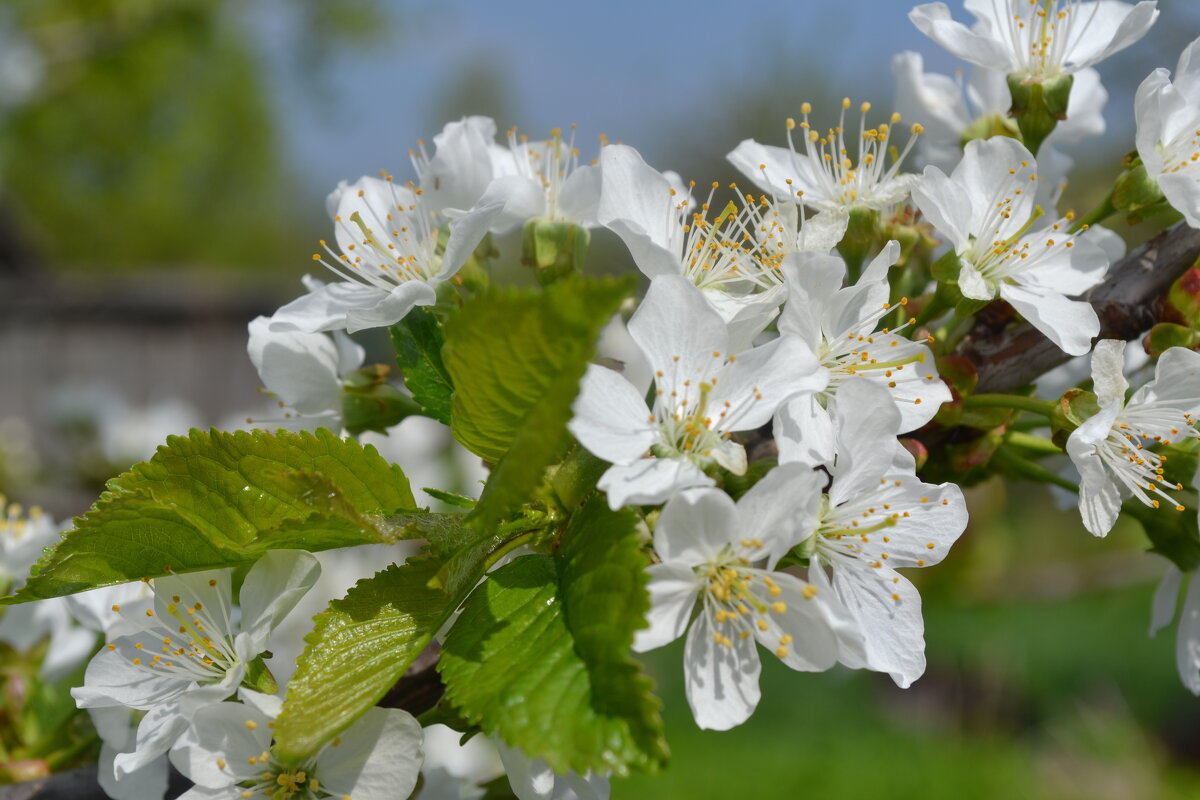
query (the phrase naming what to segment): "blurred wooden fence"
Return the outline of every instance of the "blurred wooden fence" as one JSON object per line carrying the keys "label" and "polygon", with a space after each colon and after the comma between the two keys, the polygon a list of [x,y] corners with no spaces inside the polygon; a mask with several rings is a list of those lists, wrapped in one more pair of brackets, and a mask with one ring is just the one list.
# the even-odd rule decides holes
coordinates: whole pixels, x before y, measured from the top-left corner
{"label": "blurred wooden fence", "polygon": [[56,409],[88,398],[68,396],[87,387],[108,387],[130,407],[141,407],[178,397],[198,411],[201,424],[216,425],[238,411],[263,405],[255,390],[260,382],[246,355],[246,325],[254,316],[274,310],[282,298],[208,287],[202,278],[172,278],[167,270],[151,281],[126,279],[64,283],[17,275],[0,275],[0,436],[13,436],[14,427],[4,428],[4,420],[24,420],[43,464],[43,483],[26,502],[38,502],[57,514],[78,513],[80,499],[91,487],[73,487],[53,473],[72,457],[56,430]]}

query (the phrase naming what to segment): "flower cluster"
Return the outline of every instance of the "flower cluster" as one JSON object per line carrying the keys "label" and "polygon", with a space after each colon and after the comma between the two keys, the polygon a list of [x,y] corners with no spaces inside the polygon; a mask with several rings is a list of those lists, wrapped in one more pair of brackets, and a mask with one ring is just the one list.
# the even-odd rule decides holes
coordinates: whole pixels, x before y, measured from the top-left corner
{"label": "flower cluster", "polygon": [[[1196,475],[1179,475],[1200,439],[1200,315],[1147,338],[1154,374],[1131,393],[1121,341],[1091,293],[1110,279],[1125,245],[1099,223],[1121,211],[1138,220],[1160,212],[1200,228],[1200,39],[1184,51],[1174,75],[1157,69],[1136,94],[1137,143],[1106,201],[1084,216],[1057,207],[1072,160],[1060,150],[1103,131],[1106,95],[1094,65],[1140,39],[1159,14],[1153,1],[966,0],[976,23],[963,26],[942,3],[921,4],[909,16],[922,32],[975,66],[966,81],[928,74],[915,52],[894,59],[900,111],[884,116],[847,98],[828,120],[807,102],[784,124],[783,144],[743,140],[727,157],[755,189],[691,182],[650,165],[634,147],[601,141],[594,159],[582,156],[574,128],[535,142],[478,115],[454,122],[411,152],[411,181],[386,173],[339,185],[327,198],[334,233],[313,258],[333,275],[305,278],[306,294],[249,324],[249,356],[281,414],[257,420],[260,427],[382,431],[408,414],[448,421],[456,438],[486,460],[501,483],[475,499],[430,488],[430,496],[472,512],[447,519],[361,507],[346,515],[359,535],[374,522],[430,536],[426,557],[446,559],[435,579],[421,573],[419,592],[436,592],[461,579],[484,595],[513,559],[580,559],[565,540],[582,507],[626,521],[632,564],[621,586],[645,590],[620,639],[620,659],[682,639],[686,696],[699,727],[726,730],[746,722],[760,702],[761,648],[795,671],[864,668],[907,688],[926,671],[922,598],[908,571],[940,564],[969,526],[963,487],[1000,471],[1075,490],[1084,529],[1105,537],[1123,512],[1141,521],[1156,548],[1174,561],[1154,602],[1153,629],[1171,621],[1183,582],[1189,582],[1179,628],[1179,669],[1185,685],[1200,695],[1200,581],[1188,574],[1200,560],[1195,534]],[[197,784],[187,798],[310,797],[475,796],[502,771],[521,798],[607,798],[609,770],[623,767],[609,748],[594,762],[541,751],[476,707],[454,720],[482,751],[480,768],[461,766],[468,748],[396,709],[372,708],[300,762],[281,760],[271,739],[280,691],[268,667],[271,633],[318,577],[317,560],[306,551],[279,549],[259,556],[235,594],[232,570],[183,572],[71,601],[105,640],[73,694],[105,738],[101,781],[113,797],[161,796],[167,759]],[[534,387],[504,384],[544,354],[454,338],[472,309],[514,298],[489,286],[493,240],[521,229],[522,257],[550,297],[574,298],[592,230],[619,238],[643,280],[642,300],[624,304],[607,329],[629,339],[621,354],[594,335],[621,298],[599,311],[582,350]],[[1091,353],[1091,378],[1048,400],[988,374],[987,356],[1012,357],[989,341],[1012,335],[1066,360]],[[391,384],[350,335],[375,327],[420,338],[401,359],[410,396]],[[510,415],[500,433],[461,423],[475,409],[464,352],[477,347],[490,371],[486,400]],[[17,580],[33,560],[10,511],[0,567]],[[473,619],[457,597],[426,632],[456,658],[455,629]],[[545,605],[569,619],[576,596],[562,583]],[[1075,471],[1064,477],[1038,461],[1053,454]],[[446,555],[472,526],[488,535]],[[442,670],[453,702],[454,667]],[[321,502],[351,503],[332,490]]]}

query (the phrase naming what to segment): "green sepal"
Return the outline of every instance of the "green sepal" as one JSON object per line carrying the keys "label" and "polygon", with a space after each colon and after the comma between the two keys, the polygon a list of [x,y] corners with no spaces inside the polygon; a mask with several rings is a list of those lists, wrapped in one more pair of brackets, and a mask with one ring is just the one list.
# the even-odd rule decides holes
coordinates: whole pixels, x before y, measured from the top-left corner
{"label": "green sepal", "polygon": [[1037,79],[1033,79],[1014,73],[1006,76],[1012,102],[1009,113],[1016,119],[1022,141],[1032,154],[1036,156],[1042,143],[1053,131],[1059,122],[1066,119],[1070,93],[1075,76],[1069,74]]}
{"label": "green sepal", "polygon": [[246,665],[242,686],[263,693],[273,695],[277,693],[279,689],[277,681],[263,659],[270,654],[266,654],[258,656]]}
{"label": "green sepal", "polygon": [[1111,204],[1116,210],[1141,217],[1151,216],[1157,207],[1167,202],[1156,180],[1150,176],[1140,159],[1135,158],[1118,176],[1114,183],[1111,198]]}
{"label": "green sepal", "polygon": [[837,250],[844,260],[847,266],[848,281],[853,285],[861,274],[865,261],[877,253],[881,245],[881,216],[880,211],[863,206],[853,206],[849,211],[849,220],[845,234],[837,246]]}
{"label": "green sepal", "polygon": [[1065,450],[1067,439],[1084,421],[1100,412],[1097,396],[1092,392],[1073,387],[1064,393],[1050,418],[1052,443]]}
{"label": "green sepal", "polygon": [[366,431],[384,432],[410,415],[423,413],[423,406],[385,382],[390,371],[385,365],[374,365],[354,372],[343,381],[342,396],[343,425],[350,434],[357,435]]}

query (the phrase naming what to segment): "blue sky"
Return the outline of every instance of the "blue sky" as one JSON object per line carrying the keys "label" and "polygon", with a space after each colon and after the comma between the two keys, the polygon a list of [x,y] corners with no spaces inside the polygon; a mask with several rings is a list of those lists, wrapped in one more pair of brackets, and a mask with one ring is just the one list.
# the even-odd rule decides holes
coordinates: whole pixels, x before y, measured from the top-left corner
{"label": "blue sky", "polygon": [[[494,2],[479,0],[408,0],[390,5],[396,23],[383,42],[362,50],[338,53],[324,76],[329,95],[314,98],[310,89],[291,79],[282,59],[274,58],[273,78],[290,154],[311,186],[331,188],[338,180],[386,169],[408,176],[406,151],[419,138],[429,139],[446,120],[438,118],[439,98],[460,76],[464,64],[485,62],[507,88],[515,118],[499,120],[502,129],[515,123],[532,136],[543,136],[553,127],[576,123],[586,155],[598,132],[639,147],[660,168],[672,167],[671,140],[685,126],[707,126],[744,91],[763,91],[762,64],[805,64],[809,68],[764,90],[792,95],[807,82],[825,82],[833,95],[849,94],[887,109],[894,93],[889,64],[892,54],[909,48],[924,53],[928,70],[950,72],[962,65],[919,33],[905,16],[913,3],[896,0],[830,2],[747,0],[735,3],[613,0],[604,4],[537,0]],[[1138,46],[1150,61],[1120,55],[1100,66],[1104,77],[1126,75],[1124,86],[1133,87],[1154,63],[1172,67],[1182,44],[1200,32],[1197,4],[1167,2],[1155,31]],[[287,15],[277,8],[259,21],[272,42],[288,45]],[[1129,117],[1129,97],[1114,83],[1108,114],[1115,136],[1121,133],[1118,111]],[[956,1],[950,3],[956,17],[969,19]],[[714,142],[713,160],[721,158],[725,149]]]}

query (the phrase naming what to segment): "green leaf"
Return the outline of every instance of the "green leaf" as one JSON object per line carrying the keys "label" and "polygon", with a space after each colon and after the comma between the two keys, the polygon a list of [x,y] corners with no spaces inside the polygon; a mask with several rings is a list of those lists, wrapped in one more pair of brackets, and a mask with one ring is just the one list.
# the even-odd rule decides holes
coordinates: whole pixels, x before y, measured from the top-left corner
{"label": "green leaf", "polygon": [[440,324],[431,312],[423,308],[417,307],[410,311],[403,320],[390,328],[392,341],[406,386],[427,415],[447,425],[451,424],[451,400],[453,392],[453,385],[442,359],[443,336]]}
{"label": "green leaf", "polygon": [[444,559],[448,558],[466,546],[478,536],[478,532],[465,527],[466,514],[460,513],[438,513],[418,510],[388,516],[378,523],[386,528],[394,539],[425,539],[429,552]]}
{"label": "green leaf", "polygon": [[565,427],[571,416],[571,407],[600,331],[633,289],[635,279],[589,279],[573,276],[552,284],[543,291],[490,291],[467,302],[462,311],[446,327],[445,363],[455,387],[452,429],[456,439],[471,451],[496,464],[473,515],[486,526],[528,501],[530,492],[541,484],[546,468],[563,458],[572,441]]}
{"label": "green leaf", "polygon": [[413,508],[412,492],[403,473],[373,450],[321,430],[316,433],[194,431],[187,437],[170,437],[153,458],[109,482],[108,491],[34,567],[33,576],[16,596],[0,599],[1,604],[56,596],[162,574],[232,566],[254,560],[267,549],[298,547],[314,550],[391,540],[372,517]]}
{"label": "green leaf", "polygon": [[439,667],[447,686],[446,697],[474,724],[533,755],[543,757],[555,771],[611,770],[623,775],[631,768],[655,771],[668,759],[658,701],[651,693],[652,685],[629,655],[635,629],[642,627],[649,602],[636,512],[612,512],[597,495],[570,522],[557,556],[528,555],[500,568],[472,593],[445,641]]}
{"label": "green leaf", "polygon": [[441,563],[435,558],[421,558],[390,567],[356,584],[343,599],[333,601],[328,609],[316,617],[314,630],[306,637],[307,647],[288,686],[285,704],[274,729],[276,755],[286,763],[300,763],[377,703],[404,673],[473,586],[473,581],[458,597],[426,585]]}

